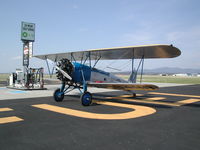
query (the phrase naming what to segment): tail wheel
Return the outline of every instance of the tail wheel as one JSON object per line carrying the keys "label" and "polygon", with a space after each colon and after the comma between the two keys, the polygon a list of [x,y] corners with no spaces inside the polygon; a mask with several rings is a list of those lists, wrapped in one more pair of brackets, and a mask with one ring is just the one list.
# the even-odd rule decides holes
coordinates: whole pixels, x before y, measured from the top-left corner
{"label": "tail wheel", "polygon": [[81,97],[81,101],[83,106],[89,106],[92,102],[92,94],[88,92],[84,92]]}
{"label": "tail wheel", "polygon": [[[72,75],[74,68],[71,62],[67,59],[61,59],[57,64],[57,66],[67,73],[69,76],[73,76]],[[57,71],[56,74],[57,78],[62,81],[66,81],[64,82],[71,81],[69,79],[64,76],[63,75],[60,71]]]}
{"label": "tail wheel", "polygon": [[59,102],[63,101],[64,97],[64,92],[59,89],[61,88],[59,88],[55,90],[53,96],[54,96],[54,100],[57,102]]}

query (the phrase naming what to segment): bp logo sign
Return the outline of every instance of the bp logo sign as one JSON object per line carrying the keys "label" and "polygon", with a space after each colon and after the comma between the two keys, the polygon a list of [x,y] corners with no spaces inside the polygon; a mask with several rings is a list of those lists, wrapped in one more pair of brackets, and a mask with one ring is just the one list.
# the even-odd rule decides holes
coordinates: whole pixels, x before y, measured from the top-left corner
{"label": "bp logo sign", "polygon": [[21,40],[24,41],[30,41],[34,42],[35,38],[35,24],[33,23],[22,22],[21,31]]}
{"label": "bp logo sign", "polygon": [[27,37],[28,35],[28,33],[27,32],[23,32],[22,35],[23,37]]}

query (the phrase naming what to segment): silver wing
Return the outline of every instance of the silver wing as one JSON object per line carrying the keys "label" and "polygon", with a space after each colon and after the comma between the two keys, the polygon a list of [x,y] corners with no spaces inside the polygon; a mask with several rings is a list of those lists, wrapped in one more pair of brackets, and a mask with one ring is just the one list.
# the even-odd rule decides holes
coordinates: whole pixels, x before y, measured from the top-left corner
{"label": "silver wing", "polygon": [[181,53],[181,51],[177,48],[171,45],[146,45],[144,46],[136,46],[120,47],[110,48],[94,49],[83,51],[72,52],[60,53],[51,54],[39,55],[33,56],[44,60],[48,59],[54,61],[58,61],[62,59],[62,58],[66,58],[70,60],[76,59],[74,60],[79,61],[86,59],[85,58],[89,56],[91,60],[96,60],[99,58],[102,60],[124,59],[129,59],[136,58],[134,59],[149,58],[171,58],[179,56]]}

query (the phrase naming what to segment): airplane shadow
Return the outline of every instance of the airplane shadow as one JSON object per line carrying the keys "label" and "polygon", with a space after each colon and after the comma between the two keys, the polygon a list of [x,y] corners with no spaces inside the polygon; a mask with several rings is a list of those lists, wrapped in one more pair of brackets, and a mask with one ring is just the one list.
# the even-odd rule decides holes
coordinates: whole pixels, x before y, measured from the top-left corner
{"label": "airplane shadow", "polygon": [[[138,105],[151,107],[156,108],[173,108],[170,106],[166,106],[158,104],[154,104],[141,102],[133,102],[122,100],[115,99],[116,95],[111,99],[107,99],[105,98],[109,96],[108,95],[98,94],[93,94],[93,100],[108,102],[120,103],[125,104]],[[95,102],[94,102],[89,106],[97,106],[102,104],[99,104]],[[80,98],[80,96],[76,95],[68,95],[69,97]],[[142,98],[140,97],[136,98],[138,97],[134,98],[135,99],[142,100]],[[144,98],[150,97],[151,96],[148,96]],[[130,99],[131,101],[131,98]]]}
{"label": "airplane shadow", "polygon": [[[131,94],[126,92],[106,92],[102,93],[92,93],[93,100],[109,102],[112,102],[126,104],[138,105],[151,107],[156,108],[173,108],[174,106],[158,104],[152,103],[154,102],[153,100],[151,104],[149,100],[148,103],[145,103],[144,99],[156,97],[147,93],[141,96],[131,97],[128,97],[128,99],[129,101],[117,99],[115,97],[121,96],[124,95],[129,95],[131,96]],[[200,104],[198,103],[192,103],[190,104],[183,105],[181,106],[196,107],[200,107]],[[74,97],[80,99],[80,95],[67,95],[70,97]],[[102,105],[94,102],[89,106],[95,106]],[[172,101],[164,100],[159,102],[167,102],[173,104],[173,102]],[[137,102],[131,101],[131,99],[137,100]],[[107,97],[110,97],[108,100]],[[142,100],[141,101],[141,102],[138,101]],[[176,102],[175,100],[174,102]]]}

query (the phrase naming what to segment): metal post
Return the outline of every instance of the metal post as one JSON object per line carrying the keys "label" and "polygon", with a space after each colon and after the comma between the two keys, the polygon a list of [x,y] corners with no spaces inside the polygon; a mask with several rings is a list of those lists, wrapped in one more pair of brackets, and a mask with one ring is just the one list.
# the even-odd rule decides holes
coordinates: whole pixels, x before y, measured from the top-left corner
{"label": "metal post", "polygon": [[24,69],[23,67],[24,71],[23,69],[24,75],[24,83],[25,87],[29,88],[28,73],[29,59],[29,41],[24,41],[23,39],[23,63]]}

